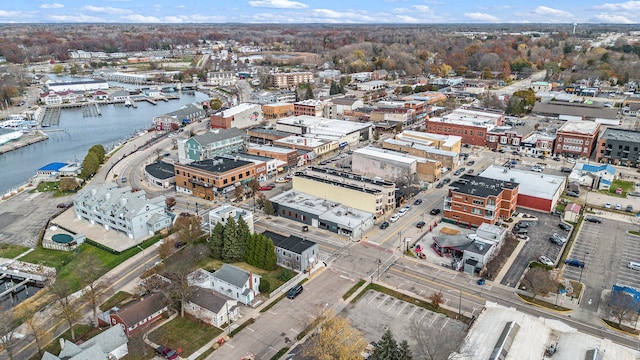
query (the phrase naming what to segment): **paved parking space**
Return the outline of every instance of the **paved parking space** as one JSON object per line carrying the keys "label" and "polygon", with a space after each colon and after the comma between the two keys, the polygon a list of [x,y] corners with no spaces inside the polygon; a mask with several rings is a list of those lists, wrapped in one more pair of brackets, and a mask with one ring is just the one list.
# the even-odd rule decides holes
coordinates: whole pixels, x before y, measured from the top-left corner
{"label": "paved parking space", "polygon": [[398,342],[406,339],[415,356],[417,343],[411,337],[411,322],[414,321],[420,326],[434,332],[452,331],[460,333],[464,332],[465,327],[464,323],[414,305],[377,291],[369,290],[353,307],[349,307],[344,310],[342,315],[348,318],[353,326],[358,329],[367,341],[379,341],[385,331],[389,328]]}
{"label": "paved parking space", "polygon": [[563,268],[563,273],[566,278],[574,280],[582,280],[586,287],[581,303],[581,307],[597,312],[600,303],[602,291],[611,289],[615,283],[636,288],[640,287],[640,272],[627,268],[628,261],[640,261],[640,249],[637,245],[640,238],[627,234],[627,231],[634,227],[629,223],[605,218],[601,218],[603,223],[596,223],[584,222],[582,228],[569,256],[585,262],[584,269],[567,266]]}
{"label": "paved parking space", "polygon": [[559,259],[565,245],[561,247],[549,241],[549,239],[553,233],[557,233],[563,237],[568,238],[571,232],[559,229],[558,225],[561,221],[559,216],[546,213],[527,211],[525,213],[535,216],[538,220],[531,220],[521,219],[529,224],[527,237],[529,237],[522,250],[501,281],[501,284],[508,286],[515,287],[531,261],[537,261],[542,254],[556,263]]}

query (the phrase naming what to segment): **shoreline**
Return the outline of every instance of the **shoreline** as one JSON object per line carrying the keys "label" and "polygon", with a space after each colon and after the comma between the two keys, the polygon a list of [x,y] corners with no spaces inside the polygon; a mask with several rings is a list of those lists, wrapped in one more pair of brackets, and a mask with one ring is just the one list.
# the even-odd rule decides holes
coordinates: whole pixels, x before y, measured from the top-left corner
{"label": "shoreline", "polygon": [[37,130],[33,133],[25,134],[19,139],[0,145],[0,155],[37,143],[43,141],[48,140],[49,136],[41,130]]}

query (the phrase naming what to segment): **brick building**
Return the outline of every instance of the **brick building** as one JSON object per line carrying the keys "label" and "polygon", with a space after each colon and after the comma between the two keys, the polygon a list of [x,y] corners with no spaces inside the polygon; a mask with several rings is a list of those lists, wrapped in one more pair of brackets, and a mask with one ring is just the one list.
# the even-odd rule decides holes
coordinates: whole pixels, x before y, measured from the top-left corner
{"label": "brick building", "polygon": [[[251,146],[247,149],[247,153],[249,154],[267,157],[279,160],[283,162],[288,166],[293,166],[297,164],[299,154],[297,150],[293,149],[276,146],[271,146],[255,145]],[[283,171],[284,169],[279,170]]]}
{"label": "brick building", "polygon": [[282,89],[297,86],[304,83],[308,83],[313,81],[314,77],[312,72],[293,72],[291,73],[280,73],[270,74],[268,80],[269,84],[274,87]]}
{"label": "brick building", "polygon": [[477,146],[487,146],[487,133],[497,127],[503,125],[505,117],[504,113],[469,107],[457,109],[450,113],[441,117],[435,117],[426,120],[426,127],[428,132],[446,135],[454,135],[462,137],[462,143]]}
{"label": "brick building", "polygon": [[293,103],[293,111],[295,116],[308,115],[308,116],[321,117],[323,116],[323,110],[324,106],[322,101],[311,99],[297,102]]}
{"label": "brick building", "polygon": [[505,219],[510,217],[515,211],[517,203],[519,184],[511,181],[496,180],[480,176],[463,175],[456,181],[451,184],[448,195],[444,199],[444,220],[452,223],[461,224],[477,227],[483,223],[495,224],[500,218]]}
{"label": "brick building", "polygon": [[176,179],[176,191],[196,196],[208,200],[214,200],[214,198],[222,194],[226,194],[234,189],[237,183],[244,183],[252,179],[256,176],[255,166],[254,162],[237,159],[232,159],[220,157],[198,161],[193,162],[189,164],[174,164]]}
{"label": "brick building", "polygon": [[278,119],[294,115],[294,104],[290,103],[278,102],[279,103],[266,104],[262,105],[262,109],[263,115],[265,120]]}
{"label": "brick building", "polygon": [[602,124],[588,121],[568,121],[556,131],[556,144],[553,154],[578,157],[589,157],[596,146],[598,133]]}
{"label": "brick building", "polygon": [[509,151],[519,150],[521,148],[523,136],[515,131],[513,130],[507,130],[495,128],[495,129],[487,132],[487,147],[491,149],[503,149]]}

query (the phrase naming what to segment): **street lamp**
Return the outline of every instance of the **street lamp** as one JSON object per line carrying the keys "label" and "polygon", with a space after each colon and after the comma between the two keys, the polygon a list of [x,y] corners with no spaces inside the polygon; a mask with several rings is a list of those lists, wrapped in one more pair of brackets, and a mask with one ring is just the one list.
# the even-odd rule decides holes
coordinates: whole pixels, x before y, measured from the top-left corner
{"label": "street lamp", "polygon": [[144,250],[145,249],[140,246],[141,245],[136,245],[136,247],[140,249],[143,255],[143,260],[144,270],[146,273],[146,258]]}
{"label": "street lamp", "polygon": [[581,269],[579,281],[580,283],[582,278],[584,267],[585,266],[586,266],[585,260],[586,262],[586,257],[589,253],[590,252],[585,252],[584,256],[583,257],[583,267]]}
{"label": "street lamp", "polygon": [[404,257],[404,253],[402,247],[402,231],[398,231],[399,239],[399,245],[398,249],[403,253],[403,257]]}

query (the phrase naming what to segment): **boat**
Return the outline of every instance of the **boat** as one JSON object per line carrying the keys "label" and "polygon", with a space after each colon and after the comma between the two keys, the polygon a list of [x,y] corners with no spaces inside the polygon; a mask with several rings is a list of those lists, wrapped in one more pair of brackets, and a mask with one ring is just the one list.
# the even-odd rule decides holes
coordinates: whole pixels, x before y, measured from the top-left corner
{"label": "boat", "polygon": [[11,141],[17,140],[23,136],[23,132],[22,129],[21,129],[0,128],[0,145],[2,145]]}

